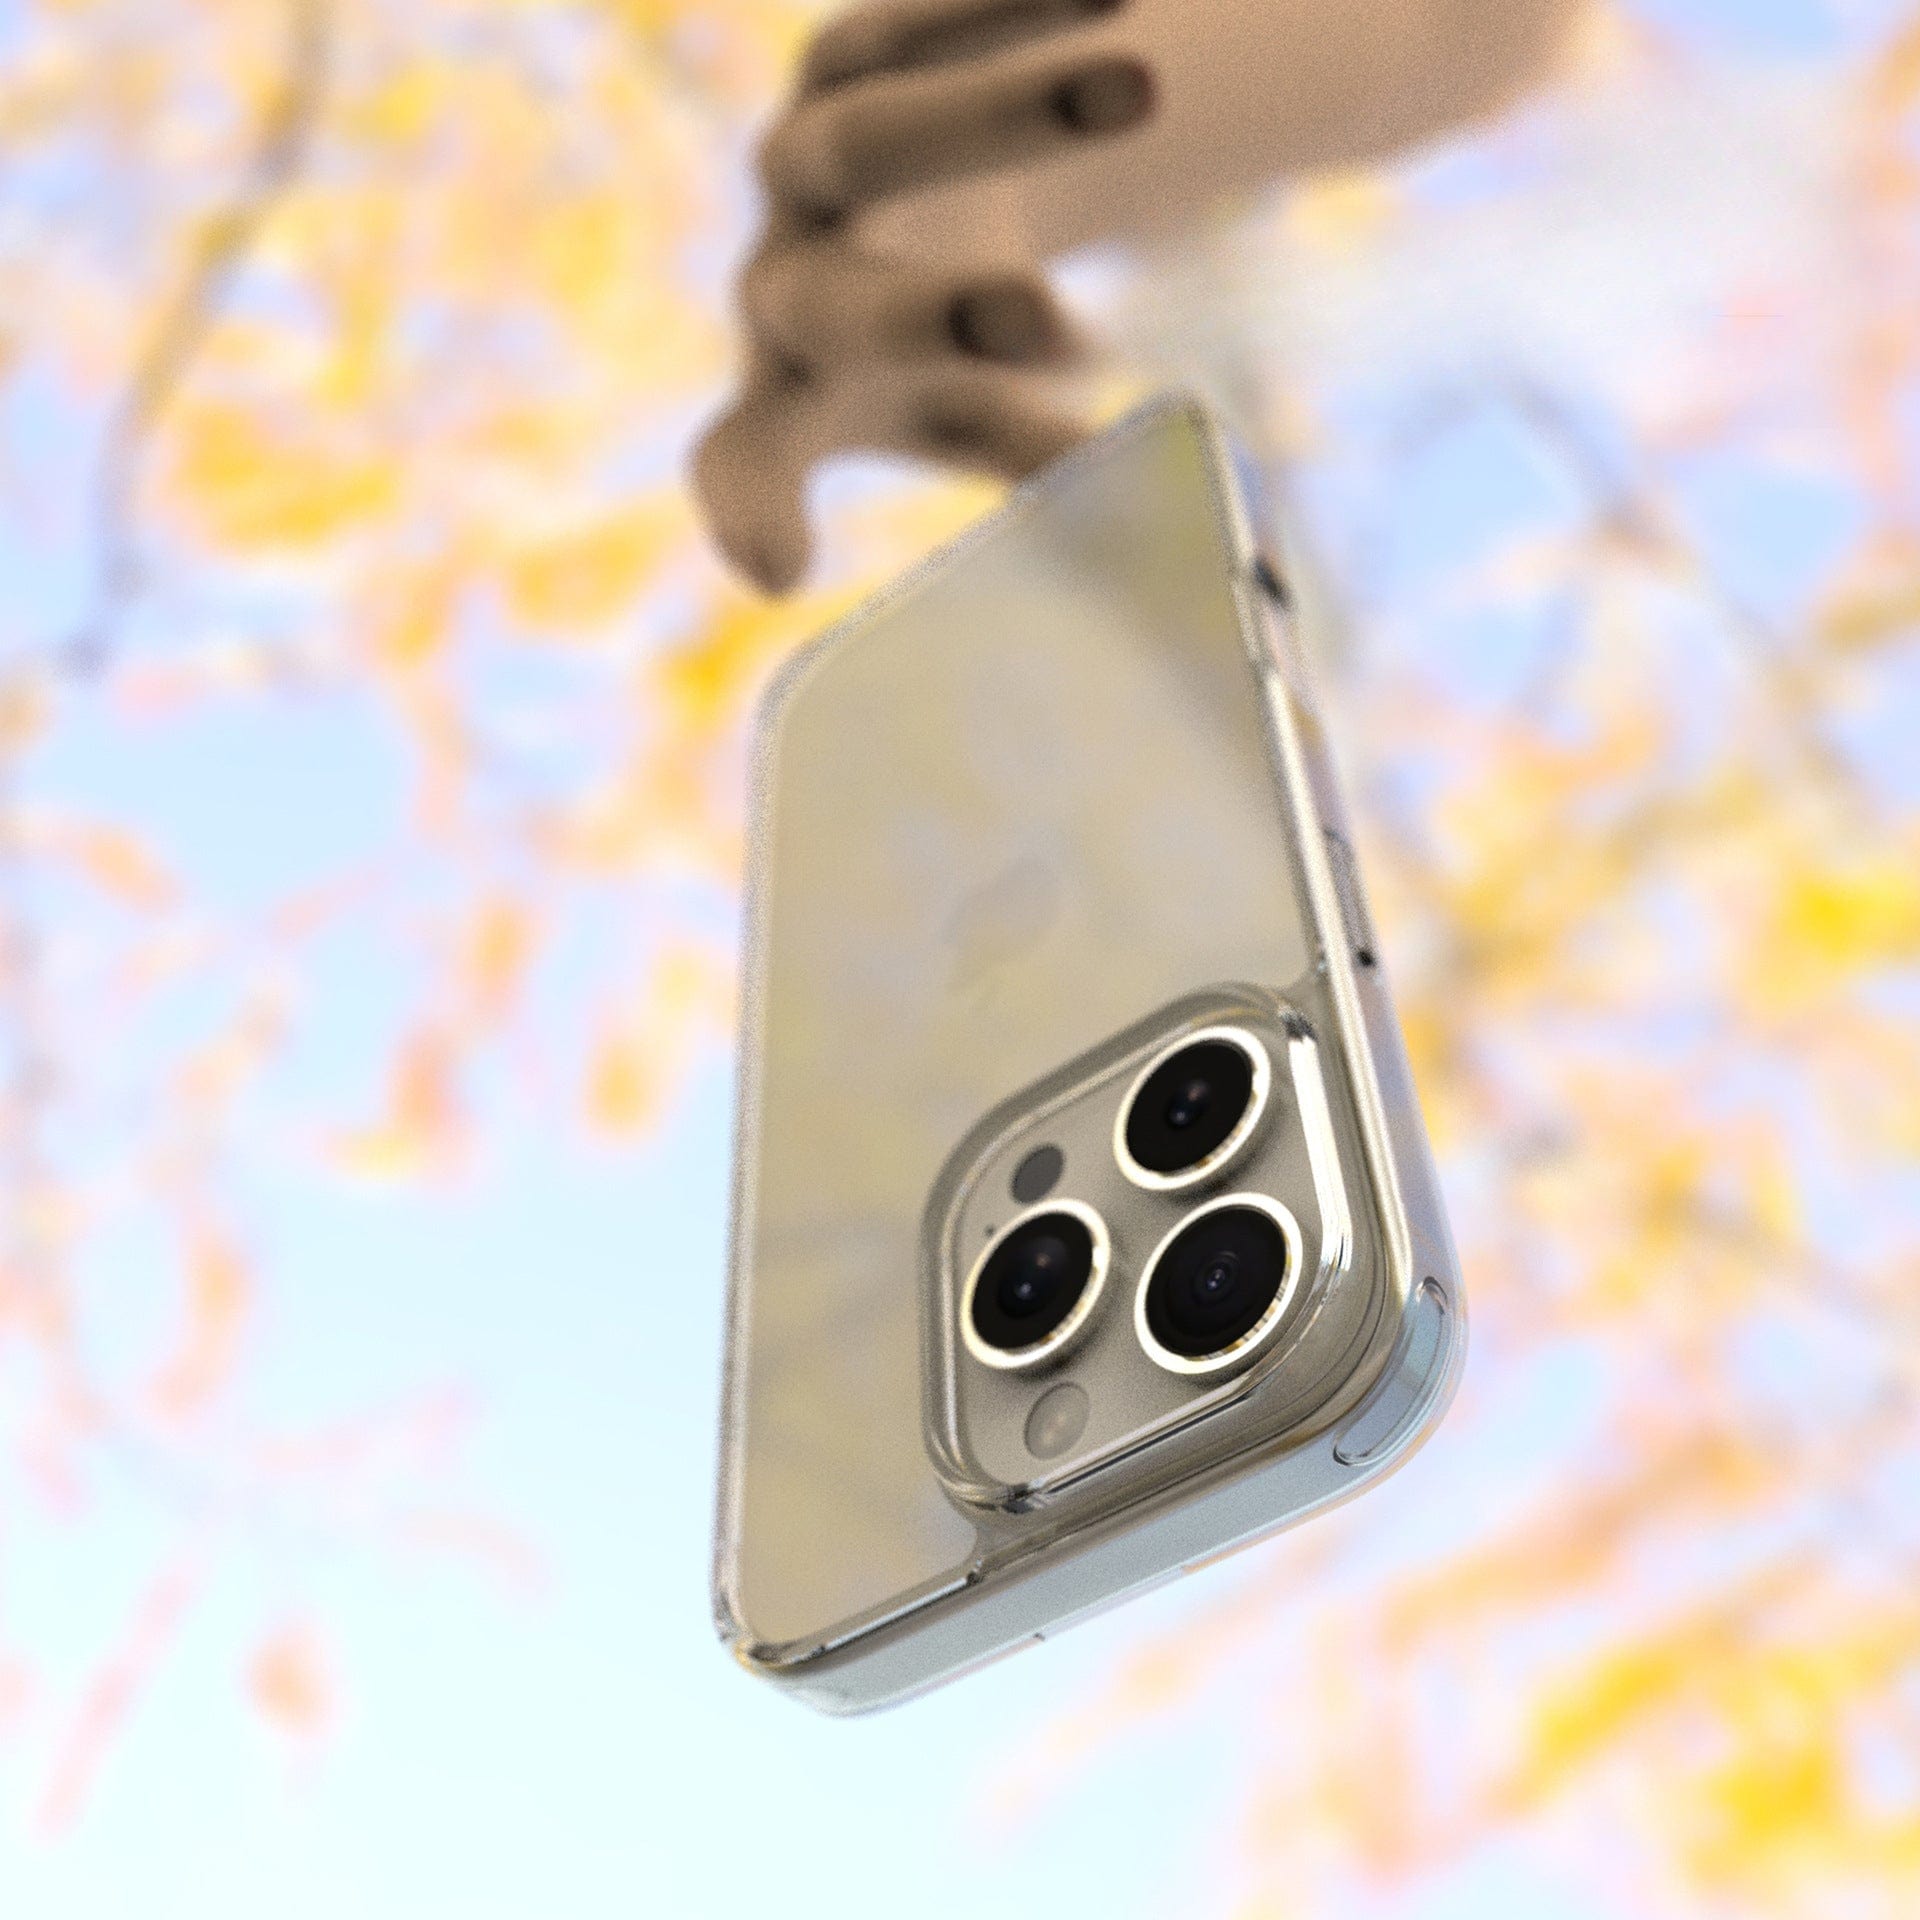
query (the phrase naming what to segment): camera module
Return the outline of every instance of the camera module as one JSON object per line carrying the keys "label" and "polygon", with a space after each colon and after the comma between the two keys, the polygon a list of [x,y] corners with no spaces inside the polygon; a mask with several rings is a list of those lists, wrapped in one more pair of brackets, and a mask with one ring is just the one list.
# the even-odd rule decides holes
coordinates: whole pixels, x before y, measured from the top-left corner
{"label": "camera module", "polygon": [[1103,1221],[1093,1209],[1075,1201],[1052,1201],[1020,1213],[990,1240],[967,1277],[959,1303],[960,1328],[967,1349],[980,1363],[1003,1371],[1036,1367],[1062,1354],[1086,1325],[1104,1283],[1110,1259],[1110,1245]]}
{"label": "camera module", "polygon": [[1244,1029],[1222,1026],[1187,1035],[1158,1054],[1137,1077],[1116,1118],[1114,1150],[1121,1169],[1132,1183],[1151,1190],[1172,1191],[1195,1185],[1223,1171],[1253,1135],[1265,1109],[1272,1081],[1271,1064],[1260,1041]]}
{"label": "camera module", "polygon": [[1301,1267],[1301,1234],[1288,1209],[1264,1195],[1242,1192],[1212,1202],[1188,1216],[1159,1244],[1143,1272],[1135,1304],[1135,1330],[1148,1357],[1167,1371],[1188,1375],[1212,1374],[1247,1364],[1277,1329],[1296,1288]]}

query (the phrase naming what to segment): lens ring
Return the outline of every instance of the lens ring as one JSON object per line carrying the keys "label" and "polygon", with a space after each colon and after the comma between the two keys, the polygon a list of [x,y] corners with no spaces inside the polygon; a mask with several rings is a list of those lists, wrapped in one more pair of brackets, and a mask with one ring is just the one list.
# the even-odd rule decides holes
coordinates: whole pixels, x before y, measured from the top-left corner
{"label": "lens ring", "polygon": [[[1157,1051],[1134,1078],[1116,1114],[1112,1148],[1121,1171],[1132,1184],[1153,1192],[1178,1192],[1198,1185],[1224,1172],[1254,1136],[1264,1116],[1272,1090],[1273,1072],[1267,1049],[1253,1033],[1237,1026],[1217,1025],[1186,1034]],[[1191,1165],[1164,1172],[1143,1165],[1130,1146],[1128,1138],[1136,1104],[1152,1079],[1166,1066],[1194,1048],[1227,1045],[1243,1055],[1250,1069],[1250,1084],[1243,1110],[1227,1136]]]}
{"label": "lens ring", "polygon": [[[1187,1377],[1202,1377],[1236,1369],[1249,1363],[1274,1334],[1297,1293],[1302,1272],[1303,1238],[1297,1219],[1285,1206],[1265,1194],[1243,1191],[1216,1198],[1186,1215],[1161,1239],[1141,1272],[1134,1303],[1134,1326],[1139,1343],[1149,1359],[1164,1370]],[[1161,1264],[1171,1248],[1198,1222],[1214,1214],[1238,1209],[1259,1212],[1278,1228],[1285,1247],[1285,1273],[1274,1297],[1251,1327],[1220,1350],[1195,1356],[1177,1353],[1157,1339],[1150,1322],[1149,1297]]]}
{"label": "lens ring", "polygon": [[[1111,1244],[1104,1221],[1094,1208],[1074,1200],[1048,1199],[1024,1209],[993,1235],[969,1268],[959,1296],[957,1317],[962,1339],[968,1353],[981,1364],[999,1371],[1031,1370],[1063,1354],[1085,1330],[1102,1293],[1111,1263]],[[1018,1348],[996,1347],[983,1338],[973,1322],[976,1289],[997,1252],[1037,1220],[1064,1214],[1084,1228],[1091,1242],[1090,1268],[1070,1311],[1043,1339]]]}

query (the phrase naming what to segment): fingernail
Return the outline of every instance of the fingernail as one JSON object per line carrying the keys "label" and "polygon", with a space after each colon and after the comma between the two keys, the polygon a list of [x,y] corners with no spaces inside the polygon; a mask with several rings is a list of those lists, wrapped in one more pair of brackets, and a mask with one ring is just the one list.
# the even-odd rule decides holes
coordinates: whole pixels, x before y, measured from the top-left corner
{"label": "fingernail", "polygon": [[1035,358],[1050,345],[1055,331],[1049,306],[1036,290],[1017,281],[966,291],[952,300],[947,316],[950,335],[962,350],[983,359],[1014,362]]}
{"label": "fingernail", "polygon": [[1107,133],[1127,128],[1144,118],[1153,104],[1153,82],[1149,69],[1135,60],[1115,59],[1093,63],[1058,84],[1049,102],[1055,116],[1073,131],[1090,134]]}

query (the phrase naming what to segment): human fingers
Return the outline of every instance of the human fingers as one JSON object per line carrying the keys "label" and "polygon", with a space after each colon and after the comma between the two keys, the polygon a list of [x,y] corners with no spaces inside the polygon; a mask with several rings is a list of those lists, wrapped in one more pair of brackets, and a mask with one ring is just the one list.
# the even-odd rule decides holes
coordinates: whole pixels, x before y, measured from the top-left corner
{"label": "human fingers", "polygon": [[982,368],[917,369],[893,387],[872,387],[850,396],[836,425],[842,444],[927,458],[971,472],[1012,481],[1027,478],[1084,440],[1091,429],[1026,380]]}
{"label": "human fingers", "polygon": [[812,371],[855,370],[863,363],[954,360],[1033,367],[1066,365],[1079,348],[1074,329],[1040,274],[1018,269],[943,269],[929,263],[882,257],[844,238],[798,238],[771,233],[740,275],[739,304],[751,340],[775,357]]}
{"label": "human fingers", "polygon": [[1121,52],[1024,52],[909,71],[876,73],[800,98],[767,133],[758,153],[759,173],[770,203],[817,230],[833,230],[864,204],[928,185],[1046,161],[1138,127],[1153,111],[1155,92],[1151,71],[1143,61]]}
{"label": "human fingers", "polygon": [[738,399],[703,436],[693,460],[694,494],[721,553],[767,593],[788,592],[807,572],[813,554],[805,491],[811,470],[832,452],[851,450],[898,453],[989,476],[1018,481],[1082,441],[1088,426],[1048,398],[1031,379],[1008,369],[947,364],[931,359],[834,385],[795,379],[762,357]]}
{"label": "human fingers", "polygon": [[694,449],[690,471],[696,507],[722,556],[762,590],[772,595],[790,591],[808,571],[813,549],[805,496],[809,474],[822,442],[822,396],[804,373],[760,351],[753,355],[738,397],[707,427]]}
{"label": "human fingers", "polygon": [[821,91],[881,72],[912,70],[1030,43],[1116,14],[1129,0],[869,0],[836,16],[811,40],[799,67],[799,92]]}

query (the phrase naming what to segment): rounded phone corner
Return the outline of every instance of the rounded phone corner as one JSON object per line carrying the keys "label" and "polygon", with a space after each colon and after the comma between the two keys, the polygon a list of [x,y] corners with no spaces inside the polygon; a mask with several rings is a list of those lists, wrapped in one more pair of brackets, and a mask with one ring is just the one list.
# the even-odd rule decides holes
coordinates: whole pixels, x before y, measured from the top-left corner
{"label": "rounded phone corner", "polygon": [[1411,1291],[1394,1348],[1377,1385],[1334,1435],[1332,1450],[1336,1464],[1372,1480],[1410,1458],[1439,1427],[1456,1394],[1465,1366],[1467,1337],[1465,1309],[1460,1287],[1436,1275],[1428,1275]]}
{"label": "rounded phone corner", "polygon": [[709,1586],[710,1615],[717,1639],[739,1667],[753,1675],[790,1685],[794,1671],[820,1650],[818,1642],[784,1640],[768,1636],[753,1623],[738,1583],[738,1568],[721,1558],[712,1567]]}
{"label": "rounded phone corner", "polygon": [[726,1569],[716,1566],[711,1576],[709,1588],[709,1611],[716,1637],[737,1662],[752,1671],[765,1672],[768,1666],[761,1644],[748,1625],[732,1588]]}
{"label": "rounded phone corner", "polygon": [[716,1635],[737,1666],[754,1677],[785,1688],[794,1687],[798,1674],[804,1672],[810,1659],[818,1655],[820,1648],[779,1643],[763,1639],[735,1610],[728,1596],[717,1589],[711,1598]]}

